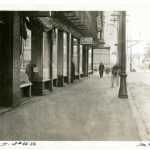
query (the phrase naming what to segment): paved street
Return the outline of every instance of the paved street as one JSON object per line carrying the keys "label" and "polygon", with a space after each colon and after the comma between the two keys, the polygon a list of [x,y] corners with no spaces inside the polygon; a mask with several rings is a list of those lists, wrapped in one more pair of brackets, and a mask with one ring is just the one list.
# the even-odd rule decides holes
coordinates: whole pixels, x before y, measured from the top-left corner
{"label": "paved street", "polygon": [[136,73],[128,73],[128,86],[130,98],[130,100],[136,120],[139,132],[140,132],[140,135],[143,140],[150,140],[150,105],[150,73],[138,73],[134,72]]}
{"label": "paved street", "polygon": [[103,140],[120,141],[124,140],[129,141],[140,140],[140,138],[136,124],[136,122],[132,114],[129,103],[128,99],[118,99],[118,88],[111,88],[110,79],[109,77],[105,77],[102,79],[99,78],[98,74],[94,74],[89,78],[77,83],[73,85],[68,86],[50,94],[42,97],[36,97],[30,102],[1,115],[0,116],[0,140],[82,140]]}
{"label": "paved street", "polygon": [[143,83],[149,85],[150,85],[150,72],[128,72],[128,77],[127,78],[129,83]]}

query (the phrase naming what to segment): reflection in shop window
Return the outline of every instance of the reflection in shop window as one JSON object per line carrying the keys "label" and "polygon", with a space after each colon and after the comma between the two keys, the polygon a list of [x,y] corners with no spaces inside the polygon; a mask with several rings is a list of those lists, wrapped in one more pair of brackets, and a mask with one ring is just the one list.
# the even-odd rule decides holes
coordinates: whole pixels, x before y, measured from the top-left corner
{"label": "reflection in shop window", "polygon": [[88,56],[89,54],[88,64],[88,68],[90,72],[92,69],[92,51],[91,47],[89,47],[89,51]]}
{"label": "reflection in shop window", "polygon": [[67,34],[65,31],[63,34],[63,76],[67,76]]}
{"label": "reflection in shop window", "polygon": [[57,38],[58,34],[57,36],[58,30],[59,29],[55,29],[54,31],[53,29],[53,46],[52,44],[53,48],[53,51],[52,56],[53,54],[52,58],[53,72],[53,79],[56,79],[57,77],[57,44],[58,36]]}
{"label": "reflection in shop window", "polygon": [[44,32],[43,35],[43,79],[50,79],[50,43],[49,45],[50,39],[50,32]]}
{"label": "reflection in shop window", "polygon": [[21,35],[20,40],[21,38],[21,44],[20,59],[21,63],[20,76],[20,84],[22,84],[29,83],[31,78],[31,65],[30,67],[31,61],[31,32],[26,26],[25,22],[24,21],[21,25],[21,29],[22,27],[21,32],[22,32]]}
{"label": "reflection in shop window", "polygon": [[84,46],[80,45],[80,73],[82,74],[83,73],[82,64],[83,64],[82,62],[83,60],[82,59],[83,55],[82,57],[83,53],[83,47]]}
{"label": "reflection in shop window", "polygon": [[75,67],[75,73],[77,76],[78,72],[78,40],[74,38],[73,39],[73,60]]}

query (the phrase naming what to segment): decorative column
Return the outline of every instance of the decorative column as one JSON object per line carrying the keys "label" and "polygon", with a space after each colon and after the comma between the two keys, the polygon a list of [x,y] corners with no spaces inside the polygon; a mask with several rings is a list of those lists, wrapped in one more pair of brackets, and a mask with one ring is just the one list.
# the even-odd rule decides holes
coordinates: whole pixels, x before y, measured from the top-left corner
{"label": "decorative column", "polygon": [[121,38],[121,70],[120,79],[121,77],[120,82],[120,86],[119,93],[118,97],[122,98],[126,98],[128,97],[127,92],[126,77],[127,77],[126,70],[126,13],[127,12],[123,11],[121,13],[120,20],[121,18],[120,22],[122,27],[121,30],[122,35]]}

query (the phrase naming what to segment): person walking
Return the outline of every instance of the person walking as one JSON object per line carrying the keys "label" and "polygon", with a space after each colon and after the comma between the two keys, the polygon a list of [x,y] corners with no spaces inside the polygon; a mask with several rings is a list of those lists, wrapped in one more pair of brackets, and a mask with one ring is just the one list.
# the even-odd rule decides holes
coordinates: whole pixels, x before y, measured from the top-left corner
{"label": "person walking", "polygon": [[103,77],[103,73],[105,68],[104,64],[101,62],[99,66],[99,70],[100,78],[102,78]]}
{"label": "person walking", "polygon": [[71,62],[71,83],[75,82],[74,81],[75,75],[75,66],[72,60]]}
{"label": "person walking", "polygon": [[120,71],[117,65],[115,65],[114,67],[113,65],[112,72],[112,86],[113,88],[116,82],[116,86],[120,85],[119,84],[119,77]]}

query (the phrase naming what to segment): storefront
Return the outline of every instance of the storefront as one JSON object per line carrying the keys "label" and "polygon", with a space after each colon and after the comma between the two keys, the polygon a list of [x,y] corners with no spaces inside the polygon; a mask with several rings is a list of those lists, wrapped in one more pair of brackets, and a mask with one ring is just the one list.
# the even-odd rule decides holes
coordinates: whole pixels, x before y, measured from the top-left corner
{"label": "storefront", "polygon": [[[81,44],[80,48],[80,50],[82,45],[82,56],[83,54],[82,61],[79,63],[82,63],[82,66],[83,76],[85,76],[85,77],[92,73],[93,73],[93,49],[92,47],[93,41],[92,37],[83,37],[82,39],[81,37],[80,44]],[[80,52],[81,54],[81,51]]]}
{"label": "storefront", "polygon": [[0,12],[0,106],[9,107],[18,105],[20,100],[20,83],[19,79],[20,65],[20,61],[19,57],[20,53],[19,48],[19,40],[20,42],[19,33],[20,26],[19,21],[19,16],[17,12],[9,12],[5,11],[7,12]]}
{"label": "storefront", "polygon": [[73,60],[75,67],[75,74],[77,79],[80,79],[80,76],[88,76],[88,69],[91,68],[92,60],[88,61],[91,55],[89,54],[88,45],[82,45],[79,40],[83,36],[78,29],[73,26],[65,21],[59,18],[53,18],[46,12],[37,12],[1,12],[0,15],[0,106],[16,106],[25,101],[30,99],[31,95],[43,95],[48,93],[53,90],[54,87],[60,86],[64,86],[71,82],[71,63]]}
{"label": "storefront", "polygon": [[50,21],[48,17],[35,17],[33,21],[32,19],[32,42],[31,61],[31,81],[33,85],[32,86],[32,94],[35,95],[40,95],[47,94],[50,90],[51,92],[53,84],[52,71],[52,58],[53,38],[53,34],[52,30],[51,25],[47,24],[48,21]]}

